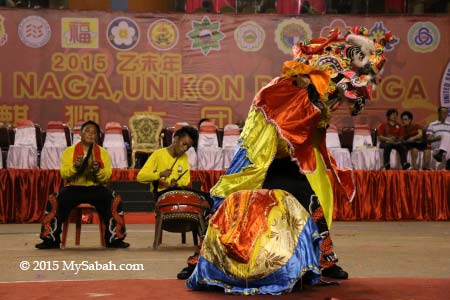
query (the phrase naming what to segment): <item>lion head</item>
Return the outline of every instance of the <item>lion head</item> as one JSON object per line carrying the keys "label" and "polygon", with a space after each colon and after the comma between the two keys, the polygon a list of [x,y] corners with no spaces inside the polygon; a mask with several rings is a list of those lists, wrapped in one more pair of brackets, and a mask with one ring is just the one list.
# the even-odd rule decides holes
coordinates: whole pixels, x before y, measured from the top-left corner
{"label": "lion head", "polygon": [[298,62],[328,73],[330,77],[327,92],[322,100],[331,111],[338,107],[342,100],[346,100],[351,103],[350,107],[352,116],[360,113],[364,107],[367,100],[371,99],[373,91],[380,80],[379,78],[386,60],[384,53],[384,44],[393,36],[389,33],[383,39],[375,40],[369,38],[367,29],[363,27],[354,27],[346,34],[344,38],[338,38],[340,33],[337,29],[331,31],[328,37],[317,38],[297,43],[293,48],[294,60]]}

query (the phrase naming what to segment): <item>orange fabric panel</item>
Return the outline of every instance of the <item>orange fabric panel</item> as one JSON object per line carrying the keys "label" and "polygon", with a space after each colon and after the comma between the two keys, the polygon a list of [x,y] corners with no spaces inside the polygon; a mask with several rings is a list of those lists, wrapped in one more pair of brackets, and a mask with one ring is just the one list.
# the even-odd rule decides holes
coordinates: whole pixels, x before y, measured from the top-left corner
{"label": "orange fabric panel", "polygon": [[258,190],[254,191],[242,191],[234,193],[227,197],[228,200],[223,203],[219,208],[216,214],[214,214],[210,221],[210,227],[222,230],[219,238],[226,251],[229,256],[242,263],[248,263],[255,244],[256,240],[260,238],[261,234],[267,230],[267,218],[272,208],[278,203],[274,195],[268,190]]}

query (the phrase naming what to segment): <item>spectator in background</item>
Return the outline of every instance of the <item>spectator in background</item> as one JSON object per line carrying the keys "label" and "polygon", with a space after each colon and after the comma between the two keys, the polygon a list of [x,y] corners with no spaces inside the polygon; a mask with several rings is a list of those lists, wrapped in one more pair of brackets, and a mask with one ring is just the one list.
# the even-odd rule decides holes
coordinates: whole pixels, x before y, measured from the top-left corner
{"label": "spectator in background", "polygon": [[426,134],[427,138],[427,142],[431,143],[431,147],[433,152],[433,157],[439,162],[446,161],[446,169],[450,171],[450,122],[445,119],[448,117],[448,108],[444,107],[438,107],[438,120],[433,122],[429,124]]}
{"label": "spectator in background", "polygon": [[424,135],[421,126],[415,123],[412,123],[413,118],[413,114],[409,111],[404,111],[401,115],[401,120],[403,127],[404,134],[403,137],[403,143],[406,147],[411,153],[411,160],[413,169],[417,170],[418,168],[417,164],[418,150],[422,151],[426,149],[426,142],[424,139]]}
{"label": "spectator in background", "polygon": [[396,149],[400,156],[401,165],[404,170],[408,169],[410,165],[407,161],[407,153],[408,149],[406,147],[402,142],[403,134],[404,136],[403,128],[397,121],[398,115],[398,111],[395,109],[390,109],[386,112],[387,122],[380,125],[377,131],[378,133],[378,137],[381,143],[380,147],[384,149],[383,154],[384,166],[385,170],[389,170],[391,168],[390,161],[390,156],[392,149]]}

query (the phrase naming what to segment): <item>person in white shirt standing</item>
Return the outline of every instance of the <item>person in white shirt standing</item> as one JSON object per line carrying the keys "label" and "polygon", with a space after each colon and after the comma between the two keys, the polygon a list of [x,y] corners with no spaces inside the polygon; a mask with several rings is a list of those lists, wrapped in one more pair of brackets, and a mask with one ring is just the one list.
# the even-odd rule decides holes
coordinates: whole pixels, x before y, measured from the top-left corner
{"label": "person in white shirt standing", "polygon": [[433,122],[429,124],[426,134],[427,138],[427,142],[431,143],[431,147],[433,152],[433,157],[439,162],[446,161],[446,169],[450,171],[450,122],[446,119],[448,116],[448,108],[442,106],[438,108],[438,120]]}

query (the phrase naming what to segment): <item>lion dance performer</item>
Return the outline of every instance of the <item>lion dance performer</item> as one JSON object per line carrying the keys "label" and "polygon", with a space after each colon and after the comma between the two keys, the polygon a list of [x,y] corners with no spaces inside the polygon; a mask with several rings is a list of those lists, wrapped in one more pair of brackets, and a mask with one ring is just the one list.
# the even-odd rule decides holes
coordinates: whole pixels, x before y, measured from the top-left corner
{"label": "lion dance performer", "polygon": [[371,95],[385,61],[383,50],[388,34],[381,40],[372,40],[367,37],[368,29],[358,27],[353,29],[343,38],[339,38],[339,31],[333,30],[327,38],[312,39],[309,43],[298,43],[293,49],[295,59],[284,63],[281,77],[275,78],[255,96],[240,138],[239,147],[227,172],[210,191],[214,202],[207,232],[198,259],[191,257],[187,262],[196,266],[186,283],[188,287],[195,290],[215,286],[223,288],[226,293],[241,294],[277,294],[290,292],[298,282],[318,283],[321,276],[343,279],[348,278],[348,273],[338,266],[329,231],[332,225],[333,197],[332,185],[326,169],[329,169],[349,199],[353,199],[354,191],[351,170],[337,170],[335,162],[326,149],[325,134],[331,112],[344,100],[350,102],[351,115],[358,115]]}

